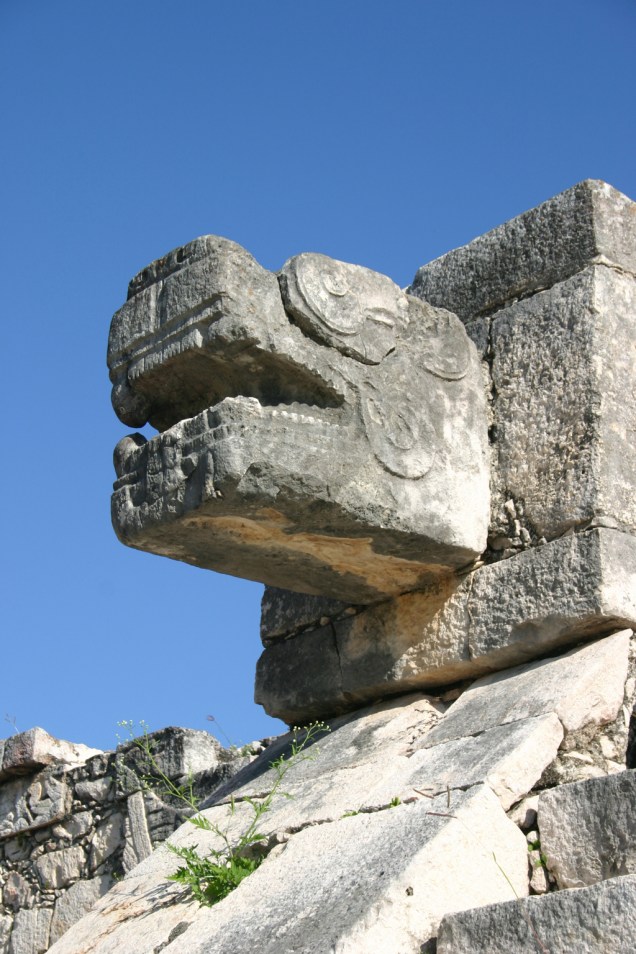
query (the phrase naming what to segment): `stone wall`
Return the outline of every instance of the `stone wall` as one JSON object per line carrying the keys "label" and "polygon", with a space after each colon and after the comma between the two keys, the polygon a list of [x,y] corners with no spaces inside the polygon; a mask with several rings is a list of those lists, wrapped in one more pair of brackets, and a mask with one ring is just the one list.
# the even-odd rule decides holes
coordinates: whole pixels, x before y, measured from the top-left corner
{"label": "stone wall", "polygon": [[[147,777],[156,772],[142,751],[131,740],[120,744],[115,751],[101,752],[53,738],[37,727],[0,743],[0,954],[41,954],[53,943],[118,880],[145,858],[182,823],[189,813],[185,805]],[[259,742],[242,751],[223,748],[209,733],[179,728],[168,728],[147,736],[159,770],[177,785],[188,783],[191,775],[195,797],[207,796],[246,764],[264,747]]]}

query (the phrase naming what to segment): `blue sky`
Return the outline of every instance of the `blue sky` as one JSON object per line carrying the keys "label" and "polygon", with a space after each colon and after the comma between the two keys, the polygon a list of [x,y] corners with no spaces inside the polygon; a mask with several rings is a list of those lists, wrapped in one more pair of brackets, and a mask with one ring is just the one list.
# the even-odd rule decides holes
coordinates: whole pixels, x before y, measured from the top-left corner
{"label": "blue sky", "polygon": [[[239,241],[271,270],[300,251],[317,251],[377,269],[406,286],[418,266],[587,177],[602,178],[636,198],[636,3],[632,0],[501,0],[421,2],[263,0],[108,0],[0,0],[1,179],[0,194],[3,353],[2,490],[3,513],[0,712],[22,729],[38,724],[56,735],[107,749],[115,745],[118,719],[146,720],[154,729],[170,724],[215,729],[205,718],[212,713],[232,741],[243,742],[283,729],[252,703],[261,587],[127,549],[114,538],[109,515],[113,447],[126,431],[111,411],[105,353],[109,319],[125,298],[128,279],[151,260],[203,233],[217,233]],[[14,731],[4,720],[0,738]]]}

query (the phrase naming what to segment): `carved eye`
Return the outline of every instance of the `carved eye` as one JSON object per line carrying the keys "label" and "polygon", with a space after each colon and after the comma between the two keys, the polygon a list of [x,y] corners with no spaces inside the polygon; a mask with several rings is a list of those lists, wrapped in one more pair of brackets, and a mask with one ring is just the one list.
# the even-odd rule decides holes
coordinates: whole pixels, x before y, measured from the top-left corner
{"label": "carved eye", "polygon": [[283,268],[281,285],[285,307],[304,332],[320,342],[337,349],[342,353],[366,364],[379,364],[395,346],[396,327],[405,322],[407,309],[406,295],[388,278],[363,267],[348,264],[317,254],[305,253],[288,261]]}
{"label": "carved eye", "polygon": [[422,350],[422,363],[427,370],[436,376],[446,380],[458,380],[464,377],[468,371],[470,356],[470,344],[466,331],[457,317],[448,312],[430,311],[424,303],[420,303],[421,314]]}
{"label": "carved eye", "polygon": [[330,275],[326,275],[323,280],[323,284],[326,291],[335,296],[340,297],[344,296],[349,291],[348,284],[342,276]]}
{"label": "carved eye", "polygon": [[395,387],[383,392],[370,388],[362,394],[362,414],[370,444],[377,459],[393,474],[409,479],[420,479],[431,469],[435,458],[437,440],[434,428],[427,418],[425,402],[415,401],[414,407]]}

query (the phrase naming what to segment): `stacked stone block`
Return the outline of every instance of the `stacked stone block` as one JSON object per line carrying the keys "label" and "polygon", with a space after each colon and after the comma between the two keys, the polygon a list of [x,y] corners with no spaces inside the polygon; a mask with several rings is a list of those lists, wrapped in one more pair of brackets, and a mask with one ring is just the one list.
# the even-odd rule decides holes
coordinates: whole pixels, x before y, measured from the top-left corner
{"label": "stacked stone block", "polygon": [[[124,742],[114,752],[101,752],[55,739],[38,727],[3,741],[0,780],[0,954],[42,954],[120,878],[142,861],[181,824],[188,813],[180,801],[166,795],[161,784],[148,778],[155,771],[142,752],[132,741]],[[170,727],[147,737],[159,770],[177,784],[184,784],[192,773],[195,797],[206,796],[253,757],[224,748],[208,733]]]}
{"label": "stacked stone block", "polygon": [[427,302],[456,312],[482,357],[489,412],[491,513],[487,548],[467,572],[369,608],[266,588],[260,633],[265,646],[257,671],[256,697],[271,713],[289,721],[331,709],[341,711],[380,696],[456,682],[523,661],[636,621],[636,496],[632,487],[636,461],[636,401],[632,384],[636,348],[636,204],[603,182],[589,180],[419,269],[408,292]]}

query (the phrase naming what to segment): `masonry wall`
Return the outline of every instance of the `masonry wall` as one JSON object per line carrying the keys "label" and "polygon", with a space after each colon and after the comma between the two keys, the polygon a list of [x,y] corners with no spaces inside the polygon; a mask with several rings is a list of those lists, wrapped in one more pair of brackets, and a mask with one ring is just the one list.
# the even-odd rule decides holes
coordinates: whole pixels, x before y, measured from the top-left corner
{"label": "masonry wall", "polygon": [[[153,770],[143,752],[130,740],[111,752],[102,752],[58,740],[37,727],[0,743],[0,954],[42,954],[104,893],[170,835],[187,818],[188,808],[147,779]],[[209,733],[180,728],[166,728],[147,737],[159,770],[178,785],[188,781],[191,773],[195,797],[207,796],[265,748],[262,743],[253,743],[249,750],[224,749]]]}

